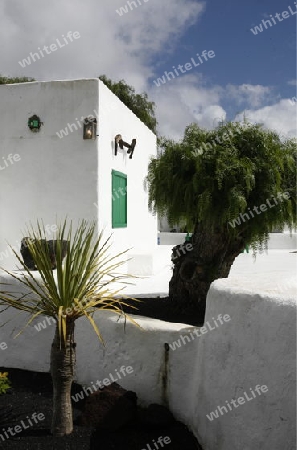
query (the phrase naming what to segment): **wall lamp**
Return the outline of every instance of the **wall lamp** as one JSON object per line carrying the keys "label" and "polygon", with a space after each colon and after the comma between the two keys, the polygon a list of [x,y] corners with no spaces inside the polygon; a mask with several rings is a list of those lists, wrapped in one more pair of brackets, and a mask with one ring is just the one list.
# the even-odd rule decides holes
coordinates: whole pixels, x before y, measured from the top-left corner
{"label": "wall lamp", "polygon": [[97,122],[96,118],[87,118],[82,122],[84,123],[83,132],[83,139],[96,139],[97,134]]}
{"label": "wall lamp", "polygon": [[118,145],[122,150],[124,146],[125,147],[128,148],[127,153],[127,154],[131,155],[129,157],[129,159],[132,159],[134,151],[136,144],[136,139],[132,139],[132,143],[130,144],[126,143],[128,142],[123,141],[122,136],[119,134],[118,133],[115,137],[115,155],[117,155]]}

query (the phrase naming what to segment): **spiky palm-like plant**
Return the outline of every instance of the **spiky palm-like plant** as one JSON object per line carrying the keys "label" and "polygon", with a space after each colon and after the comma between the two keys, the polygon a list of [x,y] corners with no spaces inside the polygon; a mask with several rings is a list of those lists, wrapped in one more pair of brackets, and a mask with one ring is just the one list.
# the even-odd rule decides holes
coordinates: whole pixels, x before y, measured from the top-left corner
{"label": "spiky palm-like plant", "polygon": [[[19,256],[14,252],[24,270],[22,275],[2,269],[8,274],[22,284],[28,292],[17,296],[9,292],[7,285],[0,293],[0,305],[11,307],[31,314],[25,328],[35,319],[42,315],[52,317],[56,322],[55,334],[51,349],[50,369],[53,382],[53,402],[52,433],[56,436],[63,436],[71,433],[73,429],[71,398],[71,387],[73,379],[76,357],[74,334],[75,321],[82,317],[87,317],[99,339],[104,342],[93,318],[93,313],[99,309],[112,311],[127,318],[137,325],[130,317],[125,315],[122,308],[125,304],[115,297],[122,289],[111,291],[109,287],[110,283],[129,278],[123,275],[114,275],[114,271],[123,263],[119,258],[124,252],[112,257],[109,255],[110,239],[104,240],[102,231],[98,238],[95,222],[89,224],[84,220],[80,222],[75,232],[71,231],[73,226],[66,221],[58,227],[55,249],[56,257],[56,272],[52,270],[49,249],[44,240],[46,233],[43,223],[38,222],[36,229],[31,226],[28,232],[27,244],[37,269],[37,273],[29,270]],[[69,243],[67,253],[63,263],[63,247],[66,239]]]}

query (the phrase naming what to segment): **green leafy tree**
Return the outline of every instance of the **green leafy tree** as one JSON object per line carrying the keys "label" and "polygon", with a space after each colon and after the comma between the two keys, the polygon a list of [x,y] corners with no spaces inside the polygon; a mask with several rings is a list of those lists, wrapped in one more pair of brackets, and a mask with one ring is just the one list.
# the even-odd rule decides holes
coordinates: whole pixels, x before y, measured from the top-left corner
{"label": "green leafy tree", "polygon": [[152,131],[156,134],[157,121],[155,117],[155,103],[149,101],[147,93],[137,94],[135,93],[135,89],[127,84],[123,79],[118,82],[114,82],[106,77],[107,76],[103,75],[99,77],[99,78],[141,121]]}
{"label": "green leafy tree", "polygon": [[36,80],[34,78],[22,77],[9,77],[1,76],[0,74],[0,85],[5,84],[14,84],[19,83],[32,82]]}
{"label": "green leafy tree", "polygon": [[[23,269],[22,275],[2,269],[21,284],[24,288],[24,292],[18,295],[11,292],[5,283],[5,290],[0,291],[0,306],[5,306],[3,311],[9,307],[29,313],[29,319],[25,328],[35,319],[43,315],[54,318],[56,325],[55,335],[51,348],[50,370],[53,382],[53,413],[51,430],[54,436],[62,436],[72,433],[73,427],[71,397],[71,388],[75,368],[76,354],[74,336],[75,321],[82,317],[87,318],[99,338],[103,343],[103,339],[93,317],[94,312],[100,310],[108,310],[124,316],[137,325],[130,317],[125,315],[122,308],[125,304],[115,297],[121,289],[116,291],[110,290],[110,284],[128,277],[123,275],[115,275],[114,271],[123,263],[119,260],[120,254],[110,257],[109,252],[110,244],[108,239],[104,241],[102,233],[97,237],[95,223],[88,224],[84,219],[74,233],[66,221],[58,228],[55,251],[55,258],[56,272],[53,272],[49,248],[44,238],[46,231],[43,224],[37,223],[37,230],[29,230],[26,241],[38,272],[32,272],[19,257],[15,251],[14,252]],[[64,247],[65,240],[69,242],[66,256],[63,264]]]}
{"label": "green leafy tree", "polygon": [[174,247],[172,255],[173,267],[173,275],[169,285],[169,294],[173,307],[183,309],[189,306],[197,311],[199,324],[203,322],[207,295],[210,285],[215,279],[228,277],[232,265],[235,259],[248,244],[255,250],[265,247],[269,232],[276,228],[283,230],[286,225],[291,229],[296,225],[296,144],[294,140],[281,140],[276,133],[248,123],[227,123],[211,131],[204,130],[193,124],[186,128],[182,141],[177,143],[166,139],[160,140],[161,151],[157,157],[150,161],[147,180],[149,192],[149,206],[153,211],[167,216],[170,223],[183,222],[193,234],[188,246],[181,251],[180,246]]}

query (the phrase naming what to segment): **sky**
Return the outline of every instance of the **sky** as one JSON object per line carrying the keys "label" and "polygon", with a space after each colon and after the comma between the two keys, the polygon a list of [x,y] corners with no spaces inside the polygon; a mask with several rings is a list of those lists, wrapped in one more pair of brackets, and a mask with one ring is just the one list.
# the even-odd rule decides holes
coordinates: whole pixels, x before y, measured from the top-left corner
{"label": "sky", "polygon": [[[225,3],[220,0],[99,0],[26,0],[0,0],[0,73],[5,76],[26,76],[41,81],[87,78],[93,78],[103,74],[115,81],[123,79],[139,92],[145,91],[155,103],[159,134],[175,139],[182,138],[185,127],[194,121],[204,128],[212,129],[221,121],[241,120],[244,115],[250,122],[258,122],[286,137],[296,136],[296,29],[297,5],[295,0],[229,0]],[[30,55],[39,52],[39,59]]]}

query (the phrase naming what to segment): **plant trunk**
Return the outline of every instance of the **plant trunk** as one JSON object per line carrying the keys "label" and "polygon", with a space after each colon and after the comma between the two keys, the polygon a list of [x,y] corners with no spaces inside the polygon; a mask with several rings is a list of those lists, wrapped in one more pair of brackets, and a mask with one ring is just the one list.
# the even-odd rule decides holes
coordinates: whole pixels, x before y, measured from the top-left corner
{"label": "plant trunk", "polygon": [[53,413],[51,431],[53,435],[59,437],[70,434],[73,430],[73,423],[71,397],[71,388],[72,384],[76,359],[75,343],[73,342],[74,338],[74,321],[67,322],[66,333],[66,344],[62,337],[60,341],[58,325],[57,325],[51,351],[51,373],[53,384]]}
{"label": "plant trunk", "polygon": [[227,278],[234,260],[244,248],[244,240],[240,237],[230,239],[230,236],[219,231],[204,230],[197,224],[193,234],[191,240],[173,248],[172,259],[174,265],[172,278],[169,284],[169,296],[173,304],[173,309],[183,311],[188,310],[195,314],[197,319],[197,324],[202,325],[204,321],[207,293],[212,282],[219,278]]}

